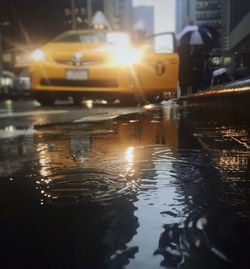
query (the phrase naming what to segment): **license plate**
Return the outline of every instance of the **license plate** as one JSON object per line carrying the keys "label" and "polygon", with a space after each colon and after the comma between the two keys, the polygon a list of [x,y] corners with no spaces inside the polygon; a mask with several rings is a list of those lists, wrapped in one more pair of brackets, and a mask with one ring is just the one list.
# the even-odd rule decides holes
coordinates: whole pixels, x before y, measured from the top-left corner
{"label": "license plate", "polygon": [[66,73],[66,79],[71,80],[87,80],[88,78],[88,71],[86,70],[67,70]]}

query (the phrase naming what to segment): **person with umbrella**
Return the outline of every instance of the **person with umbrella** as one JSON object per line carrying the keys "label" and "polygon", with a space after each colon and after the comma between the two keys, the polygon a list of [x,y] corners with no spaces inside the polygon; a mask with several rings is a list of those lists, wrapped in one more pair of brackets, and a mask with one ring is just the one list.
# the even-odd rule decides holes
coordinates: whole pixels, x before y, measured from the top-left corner
{"label": "person with umbrella", "polygon": [[213,32],[209,27],[203,26],[199,26],[195,25],[191,21],[190,25],[186,26],[181,32],[176,35],[176,37],[179,43],[178,47],[178,51],[180,59],[179,79],[181,91],[181,95],[186,95],[189,88],[191,88],[193,93],[197,92],[199,88],[202,88],[202,81],[205,63],[208,57],[209,53],[216,43],[216,38],[215,34],[216,30]]}

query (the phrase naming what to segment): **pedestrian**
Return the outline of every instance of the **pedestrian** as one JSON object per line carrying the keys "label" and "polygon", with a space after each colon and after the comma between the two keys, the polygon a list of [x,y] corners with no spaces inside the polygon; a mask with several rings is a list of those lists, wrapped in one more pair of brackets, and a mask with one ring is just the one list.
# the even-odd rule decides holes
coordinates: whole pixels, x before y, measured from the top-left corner
{"label": "pedestrian", "polygon": [[181,96],[185,95],[189,93],[197,93],[198,89],[202,88],[202,81],[204,68],[205,58],[205,54],[203,53],[202,46],[192,46],[181,43],[178,48],[179,58],[180,58],[179,73],[179,80],[181,91]]}
{"label": "pedestrian", "polygon": [[177,51],[179,55],[180,62],[179,63],[179,81],[181,93],[181,96],[183,96],[187,94],[187,91],[190,86],[191,86],[192,82],[192,78],[193,74],[191,66],[192,66],[192,60],[190,46],[183,43],[182,43],[178,46]]}
{"label": "pedestrian", "polygon": [[208,78],[206,63],[208,59],[208,54],[214,45],[215,41],[213,37],[214,35],[208,31],[210,30],[204,26],[197,26],[191,21],[181,32],[176,34],[177,40],[179,41],[178,50],[180,61],[179,76],[179,80],[181,91],[181,95],[186,95],[190,88],[191,93],[196,93],[200,89],[204,89],[206,86]]}
{"label": "pedestrian", "polygon": [[202,89],[203,87],[203,82],[205,67],[205,61],[207,57],[206,53],[203,47],[204,46],[198,45],[193,45],[195,46],[191,46],[191,64],[190,68],[192,73],[191,77],[191,81],[192,93],[197,93],[199,89]]}

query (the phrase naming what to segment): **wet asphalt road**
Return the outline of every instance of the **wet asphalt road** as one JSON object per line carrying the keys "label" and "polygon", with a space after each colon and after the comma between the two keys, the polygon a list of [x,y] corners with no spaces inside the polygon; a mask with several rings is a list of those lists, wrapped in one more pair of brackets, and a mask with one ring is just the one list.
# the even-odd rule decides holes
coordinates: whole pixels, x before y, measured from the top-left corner
{"label": "wet asphalt road", "polygon": [[138,107],[125,107],[101,105],[76,107],[70,104],[58,104],[54,107],[39,107],[37,103],[30,101],[7,102],[0,103],[0,268],[11,268],[129,268],[133,269],[176,268],[198,269],[203,268],[248,268],[248,260],[250,245],[250,202],[249,161],[250,153],[249,122],[239,115],[235,118],[232,110],[221,109],[221,113],[210,111],[209,106],[201,111],[196,105],[195,110],[177,106],[174,102],[167,102],[158,106]]}

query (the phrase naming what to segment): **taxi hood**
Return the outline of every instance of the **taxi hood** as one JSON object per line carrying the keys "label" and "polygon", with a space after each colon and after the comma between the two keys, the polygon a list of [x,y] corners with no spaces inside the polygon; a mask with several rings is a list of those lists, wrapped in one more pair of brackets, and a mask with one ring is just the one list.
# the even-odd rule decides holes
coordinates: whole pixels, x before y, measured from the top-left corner
{"label": "taxi hood", "polygon": [[90,44],[70,43],[50,43],[46,45],[42,48],[42,49],[48,58],[56,60],[71,60],[73,56],[77,53],[84,55],[84,58],[98,59],[100,60],[108,57],[109,53],[106,46],[103,44]]}

